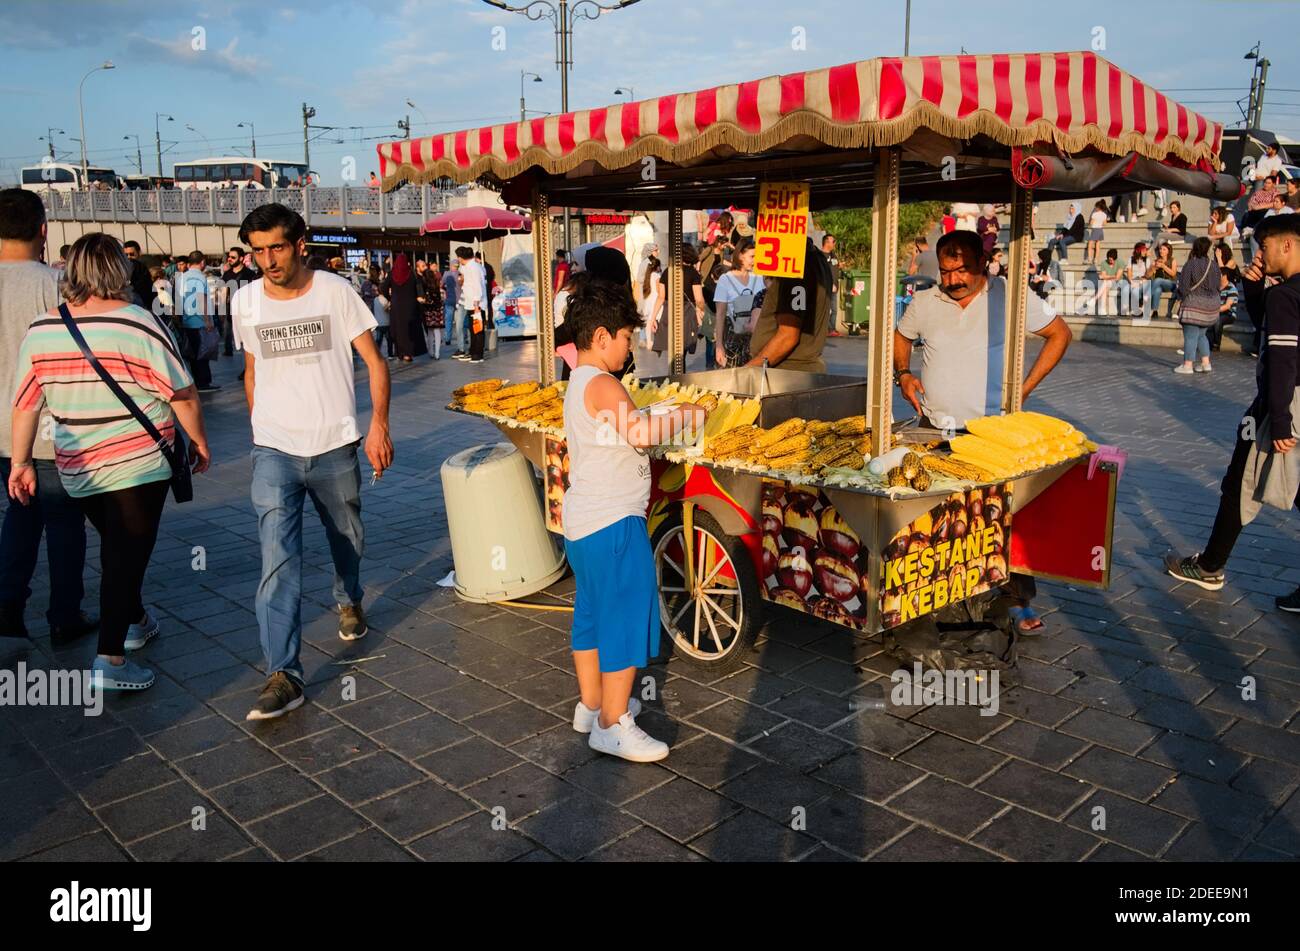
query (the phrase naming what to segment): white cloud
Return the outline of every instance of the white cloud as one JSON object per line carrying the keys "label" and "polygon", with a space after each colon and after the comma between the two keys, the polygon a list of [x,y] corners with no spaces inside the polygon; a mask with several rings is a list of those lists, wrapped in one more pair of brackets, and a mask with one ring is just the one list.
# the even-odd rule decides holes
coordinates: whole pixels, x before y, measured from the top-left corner
{"label": "white cloud", "polygon": [[186,33],[170,41],[134,34],[127,37],[127,49],[132,54],[180,65],[212,70],[237,78],[253,78],[269,68],[269,64],[254,55],[240,55],[237,51],[239,37],[233,37],[224,47],[215,50],[194,48],[192,34]]}

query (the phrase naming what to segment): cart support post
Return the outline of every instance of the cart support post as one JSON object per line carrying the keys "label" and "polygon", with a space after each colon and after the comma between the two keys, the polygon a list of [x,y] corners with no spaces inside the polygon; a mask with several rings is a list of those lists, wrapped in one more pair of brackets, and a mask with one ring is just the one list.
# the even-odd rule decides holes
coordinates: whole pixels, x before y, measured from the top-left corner
{"label": "cart support post", "polygon": [[1011,204],[1009,280],[1006,324],[1005,329],[1005,352],[1002,397],[1002,412],[1007,413],[1020,412],[1023,402],[1023,387],[1025,375],[1026,297],[1029,292],[1027,276],[1030,250],[1029,236],[1032,208],[1032,193],[1016,184]]}
{"label": "cart support post", "polygon": [[868,403],[866,411],[871,432],[871,456],[877,456],[889,450],[892,420],[892,355],[894,324],[894,279],[897,257],[900,152],[896,146],[877,149],[876,156],[873,203],[870,290],[871,305],[867,375],[868,383]]}
{"label": "cart support post", "polygon": [[683,239],[682,235],[683,213],[679,206],[674,206],[669,213],[669,248],[670,262],[667,286],[668,301],[667,316],[669,322],[667,342],[671,357],[670,373],[675,376],[685,373],[683,271]]}
{"label": "cart support post", "polygon": [[538,332],[537,336],[539,381],[542,387],[550,386],[556,381],[555,364],[555,332],[554,297],[550,279],[551,241],[549,200],[540,187],[534,185],[532,208],[532,224],[534,240],[535,280],[535,302],[538,321]]}

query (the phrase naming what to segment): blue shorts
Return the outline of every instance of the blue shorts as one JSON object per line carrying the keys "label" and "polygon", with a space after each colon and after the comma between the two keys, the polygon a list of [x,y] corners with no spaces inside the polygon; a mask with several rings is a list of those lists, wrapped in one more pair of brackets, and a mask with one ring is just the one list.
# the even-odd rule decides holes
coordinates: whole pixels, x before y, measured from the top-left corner
{"label": "blue shorts", "polygon": [[576,595],[571,640],[574,651],[597,649],[601,673],[612,673],[631,667],[643,667],[658,654],[661,628],[658,585],[645,517],[628,517],[576,541],[564,540],[565,552],[576,578]]}

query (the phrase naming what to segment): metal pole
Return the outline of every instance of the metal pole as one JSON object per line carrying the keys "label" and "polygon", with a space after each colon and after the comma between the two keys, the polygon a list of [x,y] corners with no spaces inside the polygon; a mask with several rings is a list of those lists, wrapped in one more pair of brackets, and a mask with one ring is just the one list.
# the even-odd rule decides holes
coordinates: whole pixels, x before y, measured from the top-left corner
{"label": "metal pole", "polygon": [[521,70],[520,73],[520,123],[525,122],[526,116],[524,86],[525,71]]}
{"label": "metal pole", "polygon": [[1255,109],[1255,119],[1252,128],[1262,128],[1262,117],[1268,68],[1270,64],[1267,59],[1260,59],[1259,64],[1259,78],[1256,92]]}
{"label": "metal pole", "polygon": [[303,130],[304,164],[310,171],[309,134],[308,122],[310,117],[309,108],[304,101],[302,105]]}
{"label": "metal pole", "polygon": [[910,47],[910,24],[911,0],[906,0],[905,19],[905,39],[903,55],[905,56],[909,55]]}
{"label": "metal pole", "polygon": [[84,108],[82,98],[82,91],[85,79],[96,70],[90,70],[82,79],[78,89],[78,99],[80,134],[81,162],[82,178],[81,187],[87,187],[88,171],[84,124]]}
{"label": "metal pole", "polygon": [[254,124],[250,122],[251,145],[252,157],[256,159],[256,149],[255,128]]}
{"label": "metal pole", "polygon": [[155,113],[155,133],[156,147],[157,173],[160,180],[163,176],[163,172],[161,156],[162,152],[161,148],[160,129],[159,119],[161,114]]}
{"label": "metal pole", "polygon": [[866,410],[871,433],[871,455],[876,456],[891,449],[892,401],[892,359],[899,194],[900,155],[897,146],[876,149],[873,202],[870,289],[871,308],[869,325],[868,398]]}
{"label": "metal pole", "polygon": [[[568,74],[570,63],[569,43],[570,39],[570,25],[568,0],[559,0],[559,8],[556,22],[560,35],[561,83],[561,114],[569,113],[568,89]],[[567,203],[563,211],[563,239],[565,250],[572,250],[570,227],[570,213]],[[549,218],[545,221],[549,228]],[[549,267],[549,257],[547,263]]]}
{"label": "metal pole", "polygon": [[1007,283],[1009,296],[1005,329],[1005,351],[1002,396],[1002,409],[1004,413],[1019,412],[1023,404],[1024,358],[1026,334],[1026,296],[1029,292],[1027,275],[1030,258],[1029,232],[1032,209],[1032,193],[1014,184],[1010,228],[1010,259]]}
{"label": "metal pole", "polygon": [[555,382],[555,349],[554,298],[550,277],[551,245],[549,200],[539,187],[534,185],[532,207],[532,222],[534,241],[535,301],[538,318],[538,374],[542,387],[548,386]]}
{"label": "metal pole", "polygon": [[668,350],[671,355],[670,372],[674,377],[685,373],[683,266],[683,240],[682,233],[683,215],[681,207],[675,206],[669,211],[669,249],[670,261],[667,286],[668,302]]}

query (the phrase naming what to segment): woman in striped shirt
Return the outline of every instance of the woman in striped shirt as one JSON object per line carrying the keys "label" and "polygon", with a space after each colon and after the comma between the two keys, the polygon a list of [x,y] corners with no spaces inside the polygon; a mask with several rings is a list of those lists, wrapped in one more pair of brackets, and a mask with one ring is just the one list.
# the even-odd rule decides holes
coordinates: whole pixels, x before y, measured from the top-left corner
{"label": "woman in striped shirt", "polygon": [[[125,659],[125,651],[138,649],[158,633],[158,624],[144,608],[140,590],[154,545],[171,474],[167,458],[86,359],[57,309],[34,319],[19,350],[13,406],[13,464],[8,489],[13,500],[28,505],[36,486],[30,457],[40,407],[46,404],[54,421],[55,462],[65,489],[76,500],[101,536],[100,635],[94,671],[102,676],[105,689],[138,690],[152,685],[153,672]],[[116,238],[93,232],[76,241],[69,254],[61,291],[76,326],[99,363],[169,442],[176,445],[176,419],[191,439],[190,461],[196,473],[208,468],[209,452],[197,391],[170,332],[150,313],[129,303],[131,266]]]}

